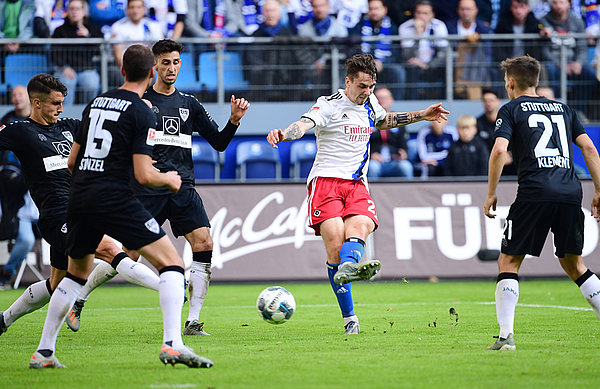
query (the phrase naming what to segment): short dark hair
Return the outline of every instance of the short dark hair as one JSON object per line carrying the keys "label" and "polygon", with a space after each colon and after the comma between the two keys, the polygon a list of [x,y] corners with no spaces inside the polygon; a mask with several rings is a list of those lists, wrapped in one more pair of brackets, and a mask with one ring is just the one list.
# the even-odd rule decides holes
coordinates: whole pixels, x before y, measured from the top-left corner
{"label": "short dark hair", "polygon": [[489,89],[485,88],[487,89],[483,89],[481,95],[482,93],[482,97],[487,94],[493,94],[496,98],[500,98],[499,97],[498,93],[494,90],[493,89]]}
{"label": "short dark hair", "polygon": [[184,45],[180,43],[170,39],[164,39],[155,43],[152,48],[152,52],[155,57],[157,57],[162,54],[166,53],[170,53],[176,51],[181,54],[184,50]]}
{"label": "short dark hair", "polygon": [[416,10],[416,7],[421,5],[422,6],[429,6],[433,9],[432,10],[434,9],[433,2],[429,0],[417,0],[415,3],[414,9]]}
{"label": "short dark hair", "polygon": [[373,56],[370,54],[356,54],[346,60],[347,75],[352,81],[357,76],[359,72],[363,72],[371,76],[374,81],[378,80],[377,79],[377,71],[375,62]]}
{"label": "short dark hair", "polygon": [[68,92],[66,86],[57,78],[49,74],[41,73],[31,78],[27,85],[27,91],[30,99],[32,102],[34,98],[42,99],[49,96],[51,92],[56,91],[60,92],[64,96],[66,96]]}
{"label": "short dark hair", "polygon": [[511,0],[520,4],[530,5],[529,4],[529,0]]}
{"label": "short dark hair", "polygon": [[123,66],[126,81],[135,82],[140,81],[148,77],[150,71],[154,65],[154,57],[150,49],[145,46],[138,44],[129,47],[125,52],[123,56]]}
{"label": "short dark hair", "polygon": [[501,64],[501,68],[506,72],[507,77],[512,77],[516,82],[519,89],[524,90],[530,87],[537,87],[539,80],[539,76],[541,67],[539,62],[534,58],[528,55],[505,59]]}

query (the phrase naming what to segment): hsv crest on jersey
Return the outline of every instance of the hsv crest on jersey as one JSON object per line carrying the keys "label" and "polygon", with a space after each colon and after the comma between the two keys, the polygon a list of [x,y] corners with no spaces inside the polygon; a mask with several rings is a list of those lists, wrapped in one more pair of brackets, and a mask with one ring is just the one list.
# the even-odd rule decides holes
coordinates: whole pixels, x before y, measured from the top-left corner
{"label": "hsv crest on jersey", "polygon": [[189,109],[183,108],[179,108],[179,113],[183,121],[186,121],[188,119],[189,115]]}
{"label": "hsv crest on jersey", "polygon": [[178,135],[180,130],[180,123],[179,118],[175,117],[165,116],[163,116],[163,131],[165,134],[172,135]]}
{"label": "hsv crest on jersey", "polygon": [[68,131],[63,131],[62,133],[65,138],[72,143],[74,141],[72,133]]}
{"label": "hsv crest on jersey", "polygon": [[145,222],[145,227],[150,231],[156,234],[158,234],[160,231],[160,227],[157,222],[154,218],[151,218],[151,219]]}

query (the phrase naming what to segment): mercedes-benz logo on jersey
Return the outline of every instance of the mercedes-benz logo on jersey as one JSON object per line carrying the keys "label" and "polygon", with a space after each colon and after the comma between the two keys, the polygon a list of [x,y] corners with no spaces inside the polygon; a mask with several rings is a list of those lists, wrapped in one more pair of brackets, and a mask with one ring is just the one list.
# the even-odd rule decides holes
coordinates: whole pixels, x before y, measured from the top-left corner
{"label": "mercedes-benz logo on jersey", "polygon": [[184,121],[186,121],[189,116],[189,109],[183,108],[179,108],[179,112],[180,116],[183,120]]}
{"label": "mercedes-benz logo on jersey", "polygon": [[72,143],[73,143],[74,139],[73,138],[73,134],[71,132],[67,131],[63,131],[62,133],[64,137]]}
{"label": "mercedes-benz logo on jersey", "polygon": [[180,130],[180,119],[176,117],[163,116],[163,130],[165,134],[172,135],[178,135]]}
{"label": "mercedes-benz logo on jersey", "polygon": [[67,141],[62,141],[58,142],[52,142],[52,143],[58,154],[62,155],[64,157],[68,157],[70,153],[71,149],[71,145],[72,144]]}
{"label": "mercedes-benz logo on jersey", "polygon": [[46,141],[47,139],[47,137],[46,136],[42,134],[38,134],[38,139],[39,137],[40,141]]}

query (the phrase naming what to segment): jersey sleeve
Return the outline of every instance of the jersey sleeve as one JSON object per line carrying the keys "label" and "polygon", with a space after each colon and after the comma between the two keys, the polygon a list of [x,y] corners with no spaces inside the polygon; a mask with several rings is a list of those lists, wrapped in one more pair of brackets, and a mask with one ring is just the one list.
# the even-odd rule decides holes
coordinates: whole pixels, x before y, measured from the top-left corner
{"label": "jersey sleeve", "polygon": [[579,136],[585,133],[586,133],[586,131],[584,127],[581,123],[575,111],[571,109],[572,121],[572,140],[574,141]]}
{"label": "jersey sleeve", "polygon": [[14,130],[12,125],[0,125],[0,150],[13,150],[15,146],[14,143],[14,138],[13,136]]}
{"label": "jersey sleeve", "polygon": [[193,111],[193,130],[208,140],[208,138],[215,136],[219,131],[218,125],[216,122],[200,102],[195,98],[191,98],[191,107]]}
{"label": "jersey sleeve", "polygon": [[383,107],[382,107],[378,101],[378,100],[374,94],[370,96],[370,98],[371,104],[373,108],[375,115],[375,121],[374,121],[376,124],[382,121],[386,118],[387,113]]}
{"label": "jersey sleeve", "polygon": [[152,155],[153,147],[153,140],[157,125],[156,116],[146,104],[142,103],[139,106],[138,112],[136,115],[136,129],[132,147],[132,154],[141,154]]}
{"label": "jersey sleeve", "polygon": [[501,137],[505,138],[509,140],[511,139],[513,130],[513,124],[512,117],[509,110],[505,104],[500,110],[498,114],[494,131],[494,139]]}
{"label": "jersey sleeve", "polygon": [[323,97],[320,97],[307,113],[303,114],[302,116],[310,119],[314,122],[316,126],[321,127],[327,126],[330,121],[331,117],[331,106],[327,100]]}

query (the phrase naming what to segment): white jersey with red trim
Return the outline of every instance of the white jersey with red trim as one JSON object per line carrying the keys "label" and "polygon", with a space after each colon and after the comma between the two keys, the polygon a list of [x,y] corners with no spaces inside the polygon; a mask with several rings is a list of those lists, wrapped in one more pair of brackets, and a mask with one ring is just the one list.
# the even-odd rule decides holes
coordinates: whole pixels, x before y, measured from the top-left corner
{"label": "white jersey with red trim", "polygon": [[375,124],[385,118],[386,113],[373,94],[363,105],[354,104],[347,96],[342,88],[332,96],[321,96],[308,112],[301,116],[313,120],[316,125],[314,129],[317,143],[317,152],[313,166],[309,174],[307,184],[315,177],[332,177],[355,180],[360,179],[366,182],[370,147],[370,135],[375,129]]}

